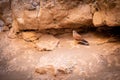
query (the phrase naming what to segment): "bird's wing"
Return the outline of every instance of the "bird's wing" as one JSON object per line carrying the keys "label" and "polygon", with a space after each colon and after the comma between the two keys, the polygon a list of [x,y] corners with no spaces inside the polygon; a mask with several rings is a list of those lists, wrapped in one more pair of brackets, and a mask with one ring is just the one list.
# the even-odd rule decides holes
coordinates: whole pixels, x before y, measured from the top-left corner
{"label": "bird's wing", "polygon": [[76,32],[73,32],[73,35],[74,39],[79,40],[81,39],[81,35]]}

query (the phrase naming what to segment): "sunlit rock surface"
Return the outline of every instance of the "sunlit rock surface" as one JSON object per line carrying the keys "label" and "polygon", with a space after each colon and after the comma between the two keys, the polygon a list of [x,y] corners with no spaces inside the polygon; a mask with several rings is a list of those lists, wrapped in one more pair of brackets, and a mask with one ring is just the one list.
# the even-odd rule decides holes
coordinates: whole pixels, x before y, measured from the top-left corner
{"label": "sunlit rock surface", "polygon": [[[0,80],[77,80],[81,79],[82,80],[120,80],[120,47],[119,42],[109,43],[105,43],[104,42],[110,38],[111,37],[105,38],[101,37],[92,33],[89,33],[82,35],[85,39],[89,41],[90,45],[88,46],[78,44],[74,44],[74,40],[71,34],[72,33],[66,33],[55,37],[59,39],[59,44],[53,50],[49,51],[42,51],[42,52],[36,48],[36,46],[35,42],[30,42],[20,38],[11,39],[7,37],[6,33],[1,33],[0,36]],[[55,41],[53,37],[48,39],[48,36],[43,36],[42,39],[40,38],[42,37],[38,38],[44,42],[43,46],[47,46],[46,48],[52,49],[50,48],[55,45],[57,45]],[[52,39],[55,44],[49,46],[49,42],[46,41],[52,41]],[[104,43],[104,44],[99,45],[97,44],[103,43]]]}
{"label": "sunlit rock surface", "polygon": [[[73,1],[67,0],[69,1],[49,0],[45,1],[43,0],[39,1],[39,0],[38,1],[36,0],[32,2],[26,0],[22,1],[17,0],[13,0],[12,8],[14,17],[16,19],[14,19],[17,23],[19,27],[20,30],[33,29],[37,29],[42,30],[40,29],[56,28],[60,28],[73,27],[88,26],[92,24],[92,15],[90,11],[90,7],[89,4],[87,4],[81,1]],[[31,10],[30,8],[33,6],[33,2],[37,4],[34,9]],[[28,4],[29,6],[29,7],[27,6]]]}
{"label": "sunlit rock surface", "polygon": [[58,39],[51,35],[49,35],[45,34],[47,35],[42,35],[36,43],[36,46],[38,50],[43,51],[51,51],[55,49],[58,45],[59,43],[59,39]]}
{"label": "sunlit rock surface", "polygon": [[[120,24],[120,10],[119,12],[120,7],[120,5],[119,7],[120,1],[118,0],[114,1],[110,0],[111,1],[99,0],[101,1],[97,0],[93,1],[91,0],[87,1],[89,0],[80,1],[82,0],[61,0],[63,1],[57,0],[46,0],[48,1],[40,0],[42,1],[37,0],[31,1],[27,0],[21,1],[17,0],[13,0],[12,5],[12,9],[14,17],[14,21],[18,23],[16,24],[18,25],[20,30],[33,29],[37,29],[42,30],[40,29],[57,28],[63,28],[70,27],[68,28],[75,27],[88,26],[92,26],[93,23],[95,27],[96,26],[105,26],[103,25],[112,26],[119,26]],[[16,25],[12,25],[15,26],[17,26]]]}
{"label": "sunlit rock surface", "polygon": [[112,0],[108,0],[110,1],[104,0],[99,0],[95,3],[97,4],[93,4],[97,7],[98,11],[95,12],[93,16],[93,23],[94,25],[99,27],[100,26],[105,26],[103,25],[112,26],[120,26],[120,9],[119,11],[120,7],[120,0],[114,0],[116,1]]}

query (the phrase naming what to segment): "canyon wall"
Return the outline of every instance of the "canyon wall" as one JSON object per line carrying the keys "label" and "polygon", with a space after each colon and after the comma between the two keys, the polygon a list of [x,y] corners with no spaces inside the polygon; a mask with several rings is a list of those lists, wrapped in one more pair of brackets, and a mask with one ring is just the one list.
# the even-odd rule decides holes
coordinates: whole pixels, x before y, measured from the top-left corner
{"label": "canyon wall", "polygon": [[[107,27],[116,26],[120,26],[120,0],[1,0],[0,3],[1,1],[0,10],[3,12],[0,14],[4,15],[8,13],[9,13],[9,16],[12,12],[12,18],[13,20],[12,25],[12,29],[11,33],[14,32],[16,32],[20,30],[38,30],[54,28],[74,28],[90,26],[100,27],[101,26],[109,26]],[[10,14],[9,9],[9,8],[13,10],[12,11]],[[11,6],[9,5],[10,3],[11,5]],[[8,19],[4,20],[7,21],[7,20]],[[3,4],[4,3],[6,4]],[[7,18],[7,15],[6,16]]]}

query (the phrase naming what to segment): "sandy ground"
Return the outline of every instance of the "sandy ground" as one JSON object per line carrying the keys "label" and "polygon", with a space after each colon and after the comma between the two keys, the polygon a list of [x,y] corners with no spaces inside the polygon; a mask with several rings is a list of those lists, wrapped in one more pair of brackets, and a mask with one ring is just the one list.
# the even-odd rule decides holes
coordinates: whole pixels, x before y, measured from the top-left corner
{"label": "sandy ground", "polygon": [[111,43],[107,43],[99,45],[96,44],[102,43],[109,39],[109,38],[102,37],[94,34],[95,33],[87,33],[82,35],[88,42],[89,40],[90,45],[88,46],[77,44],[75,44],[72,36],[71,33],[67,33],[56,36],[55,37],[59,39],[59,43],[57,47],[54,50],[50,51],[42,51],[42,52],[35,48],[34,44],[31,42],[26,42],[25,40],[16,38],[17,39],[10,39],[5,35],[8,33],[0,33],[0,80],[120,80],[120,44],[119,42]]}

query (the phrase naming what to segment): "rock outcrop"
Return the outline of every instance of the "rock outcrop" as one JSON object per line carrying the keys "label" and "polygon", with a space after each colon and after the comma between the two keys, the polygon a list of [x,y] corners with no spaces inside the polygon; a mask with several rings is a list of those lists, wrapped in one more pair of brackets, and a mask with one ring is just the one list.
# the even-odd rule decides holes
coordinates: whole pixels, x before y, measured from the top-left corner
{"label": "rock outcrop", "polygon": [[[120,10],[119,12],[120,6],[120,1],[118,0],[80,0],[12,0],[12,1],[11,5],[13,18],[12,29],[11,28],[10,34],[12,34],[18,32],[20,31],[18,30],[40,30],[54,28],[74,28],[90,26],[94,26],[98,27],[103,26],[120,26]],[[5,1],[11,1],[11,0],[7,0]]]}
{"label": "rock outcrop", "polygon": [[[13,0],[12,8],[14,17],[14,22],[12,23],[17,23],[17,25],[12,25],[15,26],[19,26],[19,30],[33,29],[37,29],[41,30],[41,29],[58,28],[74,27],[87,26],[92,25],[92,15],[90,11],[90,7],[89,4],[86,4],[82,1],[74,0],[76,1],[68,0],[64,1],[66,0],[61,1],[57,0],[50,0],[44,1],[46,0],[36,1],[38,0],[30,1],[32,2],[26,0],[22,1],[17,0]],[[36,2],[36,5],[34,9],[31,9],[33,5],[33,3],[35,4]]]}
{"label": "rock outcrop", "polygon": [[97,7],[97,11],[94,13],[93,18],[93,24],[98,27],[101,26],[107,25],[108,26],[120,26],[120,9],[119,11],[120,7],[120,0],[98,0],[95,5]]}

